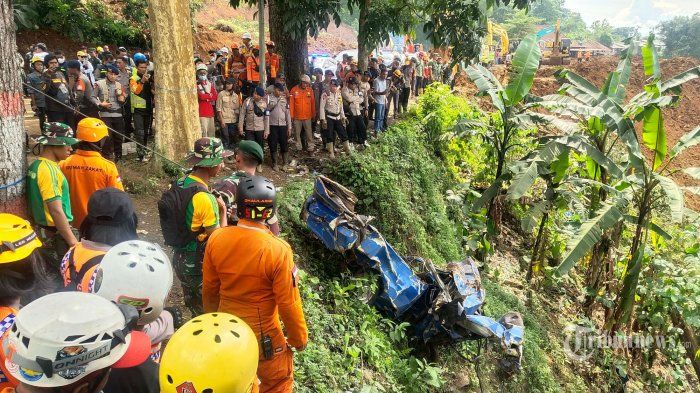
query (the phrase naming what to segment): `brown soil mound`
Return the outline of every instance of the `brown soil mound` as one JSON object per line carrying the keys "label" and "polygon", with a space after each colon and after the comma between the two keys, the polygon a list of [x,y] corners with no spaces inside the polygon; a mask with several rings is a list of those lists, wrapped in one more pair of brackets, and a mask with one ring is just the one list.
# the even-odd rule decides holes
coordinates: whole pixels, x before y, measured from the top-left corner
{"label": "brown soil mound", "polygon": [[[239,28],[234,30],[248,31],[257,40],[257,23],[251,23],[257,21],[257,7],[241,7],[237,9],[233,9],[227,0],[209,0],[195,16],[195,20],[198,24],[198,30],[195,37],[196,45],[196,50],[202,53],[225,46],[230,47],[234,44],[241,45],[240,33],[233,33],[215,30],[218,24],[225,22]],[[316,39],[309,37],[309,51],[325,51],[335,54],[343,50],[357,48],[357,35],[350,26],[343,24],[337,27],[332,22],[326,31],[321,31]],[[267,24],[268,18],[267,11],[264,18]],[[269,30],[266,37],[269,38]]]}
{"label": "brown soil mound", "polygon": [[16,36],[17,40],[17,46],[20,52],[24,54],[29,51],[29,48],[34,44],[41,42],[45,43],[50,51],[58,49],[62,50],[67,59],[71,59],[76,57],[76,54],[80,49],[83,44],[68,38],[55,31],[42,29],[43,30],[26,30],[18,31]]}
{"label": "brown soil mound", "polygon": [[[682,97],[678,106],[664,110],[664,116],[669,150],[678,140],[682,136],[700,125],[700,79],[696,79],[683,85],[682,90]],[[618,62],[619,58],[612,56],[594,58],[590,62],[576,63],[566,66],[598,86],[602,86],[608,73],[614,70]],[[532,89],[532,93],[539,96],[556,93],[560,86],[553,74],[560,67],[542,66],[538,71]],[[700,60],[686,57],[664,59],[660,62],[664,79],[667,79],[691,68],[700,65]],[[640,58],[635,58],[633,62],[633,71],[627,89],[627,95],[628,99],[642,91],[646,80],[643,71],[643,66]],[[672,166],[675,171],[683,168],[700,166],[700,145],[687,150],[675,159]],[[679,171],[672,176],[681,186],[700,186],[700,181],[692,178]],[[686,191],[686,206],[700,212],[700,196]],[[476,92],[476,87],[466,78],[468,82],[459,88],[460,93],[471,95]],[[495,67],[495,74],[503,81],[505,74],[502,67]],[[643,147],[646,156],[651,158],[651,152]]]}

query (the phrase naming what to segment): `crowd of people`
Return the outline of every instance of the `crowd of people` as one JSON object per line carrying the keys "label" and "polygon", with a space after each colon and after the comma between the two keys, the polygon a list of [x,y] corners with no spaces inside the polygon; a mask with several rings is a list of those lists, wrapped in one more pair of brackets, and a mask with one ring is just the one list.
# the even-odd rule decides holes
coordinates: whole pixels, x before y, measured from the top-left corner
{"label": "crowd of people", "polygon": [[[293,386],[293,352],[305,349],[308,335],[298,287],[298,273],[289,244],[277,237],[281,231],[275,214],[276,186],[255,172],[263,159],[262,147],[256,141],[242,140],[233,152],[225,149],[218,138],[202,137],[185,159],[191,169],[162,194],[158,207],[164,242],[174,250],[169,257],[159,244],[138,239],[138,219],[132,200],[124,190],[116,165],[103,155],[111,135],[104,120],[87,117],[78,122],[75,132],[65,123],[47,121],[37,141],[38,156],[27,170],[28,220],[8,213],[0,213],[0,339],[0,392],[70,392],[74,393],[121,392],[290,392]],[[178,307],[166,307],[176,275],[183,290],[184,303],[192,317],[186,324]],[[236,172],[212,185],[229,156],[235,155]]]}
{"label": "crowd of people", "polygon": [[[419,95],[427,84],[449,77],[438,54],[421,53],[406,61],[371,58],[367,70],[361,71],[352,56],[345,56],[335,71],[314,68],[312,62],[298,85],[289,88],[273,42],[266,43],[267,86],[260,86],[259,52],[246,33],[242,45],[210,52],[210,59],[195,58],[201,137],[183,160],[189,169],[164,192],[157,204],[164,243],[174,250],[169,257],[159,244],[138,239],[138,217],[115,163],[123,159],[122,138],[135,133],[138,161],[147,161],[155,88],[153,64],[147,52],[130,53],[122,47],[113,55],[107,46],[81,49],[71,61],[60,51],[49,52],[44,44],[36,44],[27,56],[31,71],[25,78],[33,112],[39,117],[41,133],[32,151],[37,155],[28,168],[26,179],[28,218],[0,213],[0,392],[290,392],[293,387],[293,352],[305,350],[308,334],[298,287],[298,273],[289,244],[279,238],[280,224],[276,214],[276,187],[260,174],[267,150],[274,170],[289,163],[290,144],[300,151],[315,152],[318,139],[333,159],[339,146],[348,154],[366,145],[371,124],[375,134],[385,130],[391,107],[395,116],[407,109],[409,96]],[[175,275],[183,292],[183,303],[191,318],[187,324],[178,306],[167,307]],[[220,179],[226,158],[235,162],[236,172]]]}
{"label": "crowd of people", "polygon": [[[335,70],[316,68],[314,58],[307,62],[307,68],[298,85],[289,86],[273,41],[266,42],[265,59],[266,86],[260,86],[260,51],[247,32],[241,39],[243,44],[224,47],[194,58],[199,116],[202,137],[219,137],[227,149],[235,147],[240,140],[254,140],[268,153],[270,166],[277,171],[290,163],[290,145],[299,151],[315,152],[318,141],[332,159],[339,150],[350,153],[356,148],[363,148],[369,139],[387,128],[389,116],[396,117],[407,110],[409,97],[420,95],[423,88],[434,81],[446,82],[453,81],[454,68],[436,52],[418,52],[401,61],[399,57],[392,58],[370,57],[366,70],[359,70],[357,59],[345,54]],[[113,55],[108,46],[81,49],[71,61],[61,50],[49,52],[45,44],[40,43],[33,46],[26,55],[27,71],[27,94],[31,99],[31,106],[43,129],[45,121],[65,123],[74,129],[80,120],[86,117],[100,118],[109,127],[110,135],[104,151],[105,157],[116,162],[123,158],[122,146],[125,136],[137,142],[137,160],[144,162],[150,158],[146,147],[153,136],[152,126],[155,88],[154,68],[149,51],[139,51],[131,55],[126,48],[119,47]]]}

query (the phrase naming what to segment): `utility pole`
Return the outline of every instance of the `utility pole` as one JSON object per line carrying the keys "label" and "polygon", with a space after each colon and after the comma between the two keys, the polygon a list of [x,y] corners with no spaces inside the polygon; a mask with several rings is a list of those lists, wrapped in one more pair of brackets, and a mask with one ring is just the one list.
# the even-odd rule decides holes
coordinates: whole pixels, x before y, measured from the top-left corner
{"label": "utility pole", "polygon": [[265,55],[266,51],[265,38],[265,24],[264,20],[265,2],[264,0],[259,0],[258,3],[259,34],[259,51],[260,59],[259,64],[260,86],[264,89],[266,86],[266,68]]}

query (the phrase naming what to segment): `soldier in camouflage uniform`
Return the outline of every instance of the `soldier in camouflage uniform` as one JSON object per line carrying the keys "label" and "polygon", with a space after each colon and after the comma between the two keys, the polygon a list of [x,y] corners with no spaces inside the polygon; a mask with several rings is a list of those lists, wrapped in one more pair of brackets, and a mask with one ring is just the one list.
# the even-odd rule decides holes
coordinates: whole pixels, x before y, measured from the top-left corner
{"label": "soldier in camouflage uniform", "polygon": [[[247,141],[241,141],[236,152],[235,162],[237,171],[230,176],[214,184],[212,187],[223,199],[226,204],[228,213],[228,223],[233,225],[237,222],[238,218],[236,210],[236,191],[241,177],[246,176],[255,176],[257,167],[263,160],[263,152],[261,147],[253,141],[245,140]],[[275,236],[279,236],[280,232],[279,220],[276,214],[274,214],[264,222]]]}
{"label": "soldier in camouflage uniform", "polygon": [[68,249],[77,243],[75,233],[69,224],[73,219],[71,208],[68,182],[56,162],[66,159],[70,154],[72,146],[79,141],[73,137],[73,130],[66,124],[54,122],[47,122],[42,130],[42,134],[37,140],[41,150],[38,158],[30,164],[27,174],[27,193],[30,217],[43,244],[40,250],[51,267],[50,272],[57,273],[61,259]]}
{"label": "soldier in camouflage uniform", "polygon": [[230,152],[224,151],[221,141],[216,138],[201,138],[195,142],[194,151],[189,154],[187,161],[192,167],[192,171],[185,177],[177,181],[176,186],[183,188],[196,187],[198,190],[186,204],[185,221],[185,231],[189,231],[192,240],[183,246],[174,247],[173,266],[182,287],[185,305],[189,308],[194,316],[201,314],[202,310],[201,290],[202,286],[202,266],[203,254],[207,238],[212,232],[221,226],[227,226],[227,216],[226,207],[222,199],[213,195],[209,187],[209,181],[217,175],[222,167],[223,158],[230,156]]}

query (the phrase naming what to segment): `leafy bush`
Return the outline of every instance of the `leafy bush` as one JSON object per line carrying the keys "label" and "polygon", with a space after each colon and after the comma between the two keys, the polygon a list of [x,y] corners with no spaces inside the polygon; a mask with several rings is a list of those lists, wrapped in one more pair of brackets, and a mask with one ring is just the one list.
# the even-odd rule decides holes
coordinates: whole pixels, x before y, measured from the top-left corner
{"label": "leafy bush", "polygon": [[121,20],[108,6],[101,2],[95,1],[67,0],[36,0],[24,7],[24,14],[30,16],[32,20],[25,21],[21,26],[25,27],[48,28],[62,33],[76,40],[96,43],[115,42],[120,45],[135,46],[145,46],[147,42],[143,30],[147,23],[146,10],[144,6],[139,7],[139,3],[145,3],[137,0],[127,0],[125,6],[125,14],[134,16],[128,20]]}
{"label": "leafy bush", "polygon": [[489,170],[485,157],[489,154],[487,147],[475,134],[473,138],[454,138],[454,130],[457,123],[461,120],[482,118],[486,116],[474,105],[470,103],[465,99],[452,94],[449,86],[438,83],[433,83],[425,89],[424,95],[419,96],[416,108],[416,114],[419,118],[427,139],[428,144],[432,147],[436,156],[442,159],[454,181],[462,182],[467,180],[480,182],[485,180]]}
{"label": "leafy bush", "polygon": [[403,255],[416,255],[431,259],[438,263],[460,259],[463,255],[459,233],[447,213],[444,196],[450,185],[445,177],[445,168],[425,146],[425,140],[415,119],[398,123],[382,134],[379,141],[361,153],[345,156],[328,166],[326,172],[332,178],[354,191],[359,199],[356,209],[358,213],[373,216],[377,219],[373,223],[394,247]]}

